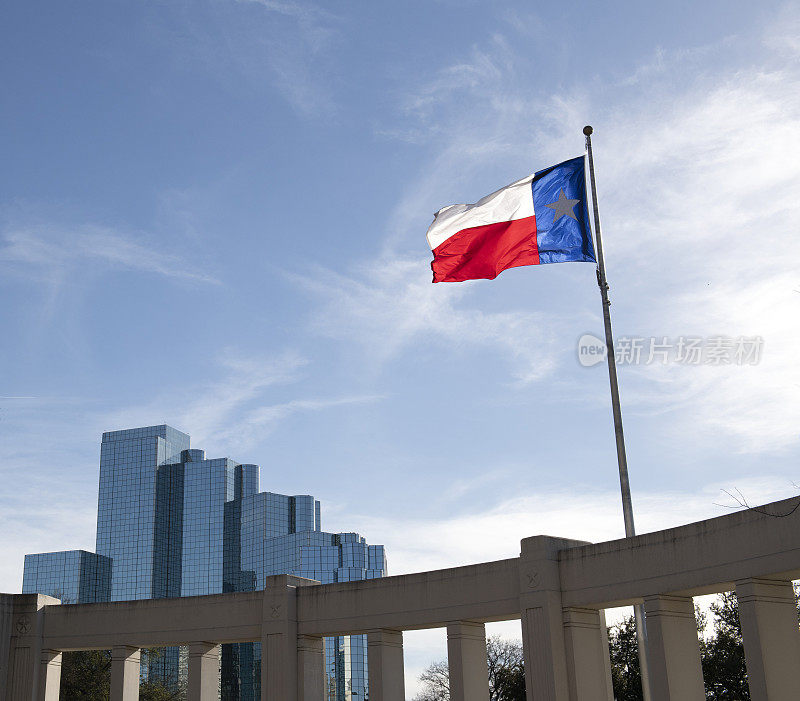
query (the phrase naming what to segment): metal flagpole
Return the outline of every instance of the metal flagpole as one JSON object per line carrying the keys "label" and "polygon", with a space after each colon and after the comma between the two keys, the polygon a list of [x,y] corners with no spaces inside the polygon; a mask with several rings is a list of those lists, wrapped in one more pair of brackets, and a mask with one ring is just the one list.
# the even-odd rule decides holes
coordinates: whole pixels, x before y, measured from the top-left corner
{"label": "metal flagpole", "polygon": [[[606,279],[593,160],[591,137],[593,130],[591,126],[585,126],[583,130],[586,140],[593,208],[597,255],[597,278],[602,300],[604,325],[616,444],[626,538],[635,536],[635,530],[623,430],[610,312],[610,302],[608,296],[609,286]],[[634,605],[638,648],[644,701],[650,701],[650,688],[646,649],[646,628],[643,604]]]}

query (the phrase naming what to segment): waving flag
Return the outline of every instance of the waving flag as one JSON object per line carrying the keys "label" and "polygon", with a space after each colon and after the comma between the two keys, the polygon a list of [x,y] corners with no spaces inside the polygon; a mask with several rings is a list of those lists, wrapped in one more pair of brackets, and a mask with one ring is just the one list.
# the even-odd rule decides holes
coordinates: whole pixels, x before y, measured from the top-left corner
{"label": "waving flag", "polygon": [[475,279],[493,279],[502,271],[512,267],[572,261],[596,262],[588,218],[584,160],[581,156],[540,171],[503,188],[470,205],[459,204],[446,207],[437,212],[426,234],[434,255],[432,263],[433,282],[451,282]]}

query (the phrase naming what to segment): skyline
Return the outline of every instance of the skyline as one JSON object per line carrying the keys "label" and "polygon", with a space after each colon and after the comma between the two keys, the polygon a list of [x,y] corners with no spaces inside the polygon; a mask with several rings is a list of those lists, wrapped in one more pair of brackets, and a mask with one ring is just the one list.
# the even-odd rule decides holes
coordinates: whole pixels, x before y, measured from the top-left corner
{"label": "skyline", "polygon": [[[228,459],[207,459],[204,451],[191,448],[191,437],[165,424],[104,433],[102,437],[96,550],[26,554],[22,593],[53,596],[65,603],[98,603],[188,597],[265,590],[272,576],[291,575],[327,584],[380,578],[385,574],[386,560],[383,545],[368,542],[356,532],[332,534],[321,529],[321,504],[310,495],[286,495],[259,491],[257,465],[237,463]],[[363,637],[333,636],[325,642],[326,687],[341,701],[347,688],[365,695],[366,643]],[[226,701],[252,701],[260,696],[260,677],[256,674],[261,646],[232,644],[221,646],[222,696]],[[168,645],[154,668],[147,671],[148,681],[177,685],[180,675],[180,650]]]}
{"label": "skyline", "polygon": [[727,513],[724,489],[740,489],[752,504],[797,494],[800,274],[797,132],[800,127],[800,12],[790,3],[674,2],[652,7],[626,2],[531,9],[524,2],[378,4],[337,8],[301,2],[211,0],[173,3],[9,3],[3,10],[0,74],[7,88],[0,117],[5,167],[0,174],[0,283],[3,287],[0,407],[2,462],[0,591],[20,591],[23,553],[94,547],[99,437],[103,431],[165,423],[187,432],[208,455],[261,464],[263,488],[285,494],[315,493],[325,509],[324,529],[350,528],[387,547],[391,575],[517,555],[521,538],[539,533],[598,541],[623,536],[607,372],[578,363],[577,342],[585,334],[602,337],[601,307],[592,264],[506,270],[497,280],[432,285],[425,233],[435,211],[454,202],[471,202],[534,171],[582,154],[584,124],[591,125],[615,337],[763,337],[762,360],[755,366],[620,365],[619,376],[637,532],[643,532]]}

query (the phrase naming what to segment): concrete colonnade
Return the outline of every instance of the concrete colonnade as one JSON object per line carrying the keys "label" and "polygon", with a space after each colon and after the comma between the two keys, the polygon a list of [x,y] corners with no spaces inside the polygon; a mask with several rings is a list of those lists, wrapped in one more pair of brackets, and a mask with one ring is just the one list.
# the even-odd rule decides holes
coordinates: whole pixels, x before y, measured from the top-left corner
{"label": "concrete colonnade", "polygon": [[[537,590],[523,597],[522,628],[528,701],[613,701],[604,611],[590,607],[563,607],[558,592],[542,590],[539,574],[530,581]],[[796,699],[800,681],[800,635],[794,591],[790,579],[749,578],[735,582],[742,627],[749,684],[753,701],[788,701]],[[662,594],[644,597],[653,701],[703,701],[705,696],[693,602],[691,595]],[[322,636],[296,634],[296,624],[279,615],[262,639],[262,700],[267,701],[319,701],[325,697],[324,648]],[[447,642],[451,697],[455,701],[486,701],[489,696],[485,624],[479,621],[455,621],[447,624]],[[405,701],[402,629],[374,629],[367,632],[370,701]],[[217,701],[219,685],[219,642],[203,641],[188,644],[188,701]],[[111,649],[111,701],[138,701],[141,649],[119,644]],[[6,700],[59,701],[62,651],[42,647],[38,685],[17,684]],[[29,662],[30,647],[18,647],[14,665],[20,673]],[[16,625],[23,632],[31,616],[23,614]],[[281,609],[270,604],[272,615]]]}
{"label": "concrete colonnade", "polygon": [[[558,593],[539,590],[528,596],[521,615],[528,701],[612,701],[608,644],[603,610],[584,607],[562,607]],[[750,578],[736,582],[751,697],[756,701],[794,701],[800,684],[800,634],[793,588],[790,580]],[[703,701],[705,697],[693,602],[690,596],[663,594],[644,597],[653,701]],[[320,701],[325,696],[324,649],[322,636],[296,635],[296,626],[285,620],[273,622],[284,630],[271,632],[262,638],[262,698],[266,701]],[[478,621],[457,621],[446,624],[451,697],[455,701],[485,701],[489,698],[485,625]],[[377,628],[367,633],[370,701],[405,701],[402,630]],[[217,701],[219,685],[219,643],[204,641],[189,644],[188,701]],[[137,701],[139,696],[140,648],[120,644],[111,650],[111,701]],[[37,692],[30,698],[40,701],[59,701],[62,651],[44,648],[40,652],[40,669]],[[28,664],[28,652],[17,653],[16,667]],[[29,698],[21,687],[7,699]],[[534,577],[536,587],[542,581]]]}
{"label": "concrete colonnade", "polygon": [[0,595],[0,701],[58,701],[63,650],[112,649],[111,701],[134,701],[138,698],[140,646],[189,645],[189,701],[212,701],[219,687],[219,643],[261,641],[262,650],[262,701],[320,701],[325,694],[323,637],[367,633],[370,701],[404,701],[403,630],[446,627],[451,694],[454,701],[485,701],[488,697],[485,622],[521,618],[528,701],[611,701],[612,691],[604,608],[644,603],[653,701],[701,701],[705,698],[692,596],[736,590],[752,701],[794,701],[800,688],[800,636],[792,580],[800,578],[800,512],[796,498],[747,511],[631,538],[594,544],[542,535],[522,540],[520,557],[468,566],[377,579],[324,585],[291,575],[269,577],[262,591],[180,598],[66,606],[45,595]]}

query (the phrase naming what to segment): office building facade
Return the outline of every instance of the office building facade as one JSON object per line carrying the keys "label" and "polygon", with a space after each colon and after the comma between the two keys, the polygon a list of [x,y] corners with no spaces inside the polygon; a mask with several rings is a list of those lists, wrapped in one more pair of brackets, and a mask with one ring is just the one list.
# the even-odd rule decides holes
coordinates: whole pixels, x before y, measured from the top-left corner
{"label": "office building facade", "polygon": [[[357,533],[327,533],[322,531],[320,503],[308,495],[285,495],[259,491],[259,466],[238,463],[228,458],[206,459],[204,451],[190,448],[190,436],[165,425],[103,433],[101,450],[96,553],[77,551],[26,555],[22,592],[49,594],[77,603],[188,596],[263,589],[267,576],[286,573],[327,583],[381,577],[387,573],[384,546],[370,545]],[[325,639],[328,701],[359,701],[367,697],[367,653],[364,635]],[[256,643],[222,646],[222,698],[226,701],[248,701],[260,697],[260,645]],[[169,648],[143,673],[170,681],[178,678],[181,666],[178,648]]]}

